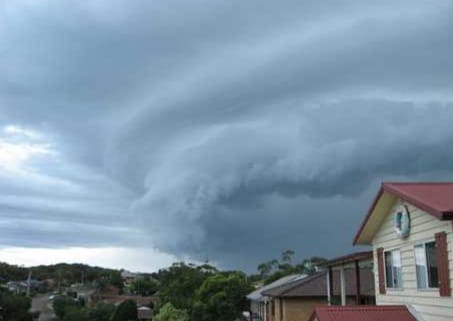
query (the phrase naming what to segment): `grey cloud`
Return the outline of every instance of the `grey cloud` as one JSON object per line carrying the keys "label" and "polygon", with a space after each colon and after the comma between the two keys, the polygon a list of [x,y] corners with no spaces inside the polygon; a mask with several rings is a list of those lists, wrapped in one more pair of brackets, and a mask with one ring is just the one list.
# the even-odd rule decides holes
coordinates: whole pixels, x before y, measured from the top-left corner
{"label": "grey cloud", "polygon": [[[285,248],[294,248],[302,255],[333,255],[350,249],[351,238],[380,179],[431,179],[452,177],[453,153],[446,147],[452,143],[452,67],[452,6],[447,3],[430,4],[410,1],[381,3],[288,1],[284,4],[272,2],[210,1],[123,4],[116,2],[74,3],[45,2],[34,6],[24,3],[2,5],[0,13],[0,126],[16,124],[41,132],[58,155],[26,163],[34,170],[27,185],[27,177],[0,176],[0,207],[6,214],[0,222],[6,231],[0,243],[11,244],[20,229],[10,227],[14,214],[23,226],[27,245],[52,246],[52,239],[43,235],[57,230],[58,245],[83,244],[89,246],[104,244],[115,235],[122,235],[114,241],[136,247],[143,240],[165,252],[200,259],[209,258],[226,266],[253,267],[255,263]],[[336,245],[327,242],[314,249],[309,242],[320,233],[330,234]],[[24,224],[30,219],[43,222],[42,228]],[[130,232],[118,232],[119,226]]]}

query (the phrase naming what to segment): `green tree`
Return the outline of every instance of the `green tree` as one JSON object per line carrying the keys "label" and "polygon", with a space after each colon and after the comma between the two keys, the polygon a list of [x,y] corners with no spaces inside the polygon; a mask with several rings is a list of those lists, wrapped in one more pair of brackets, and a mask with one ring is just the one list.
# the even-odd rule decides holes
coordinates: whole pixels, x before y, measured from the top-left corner
{"label": "green tree", "polygon": [[67,311],[71,308],[80,308],[80,307],[79,303],[72,298],[67,296],[58,296],[54,299],[53,304],[53,309],[55,313],[59,320],[64,320],[65,315]]}
{"label": "green tree", "polygon": [[287,264],[291,265],[292,261],[292,257],[293,257],[295,253],[294,251],[289,249],[282,252],[282,262]]}
{"label": "green tree", "polygon": [[159,285],[158,281],[149,277],[145,277],[143,278],[139,278],[132,282],[130,289],[132,293],[139,294],[145,296],[154,294],[158,289]]}
{"label": "green tree", "polygon": [[200,288],[197,292],[197,301],[194,305],[192,311],[192,320],[203,321],[230,321],[241,317],[241,313],[248,308],[248,303],[245,295],[253,289],[247,280],[246,275],[240,272],[233,272],[228,274],[219,273],[210,277],[205,280]]}
{"label": "green tree", "polygon": [[88,317],[86,310],[80,307],[76,306],[69,306],[65,308],[64,316],[62,320],[63,321],[91,321]]}
{"label": "green tree", "polygon": [[31,300],[27,297],[21,295],[17,295],[13,294],[6,290],[2,289],[0,291],[0,307],[3,309],[0,313],[5,321],[32,321],[32,317],[29,311],[31,304]]}
{"label": "green tree", "polygon": [[160,282],[159,295],[162,302],[163,303],[171,302],[174,307],[180,309],[190,310],[194,302],[194,298],[196,293],[206,278],[207,278],[217,271],[216,269],[207,265],[200,267],[193,265],[187,265],[182,262],[173,264],[170,268],[160,270],[157,277]]}
{"label": "green tree", "polygon": [[133,300],[127,300],[123,302],[117,307],[112,319],[112,321],[126,321],[137,320],[137,305],[135,301]]}
{"label": "green tree", "polygon": [[115,307],[113,304],[109,304],[101,302],[95,305],[88,308],[87,311],[88,317],[90,321],[110,321],[115,311]]}
{"label": "green tree", "polygon": [[189,316],[186,310],[178,309],[174,307],[171,303],[167,303],[163,306],[162,306],[158,314],[154,317],[154,321],[189,321]]}
{"label": "green tree", "polygon": [[278,266],[278,261],[275,259],[259,264],[257,268],[260,273],[262,279],[263,279],[269,276],[272,271]]}
{"label": "green tree", "polygon": [[320,266],[326,263],[328,260],[322,257],[318,257],[314,256],[303,260],[302,263],[297,266],[299,270],[303,273],[310,274],[316,272],[316,267]]}

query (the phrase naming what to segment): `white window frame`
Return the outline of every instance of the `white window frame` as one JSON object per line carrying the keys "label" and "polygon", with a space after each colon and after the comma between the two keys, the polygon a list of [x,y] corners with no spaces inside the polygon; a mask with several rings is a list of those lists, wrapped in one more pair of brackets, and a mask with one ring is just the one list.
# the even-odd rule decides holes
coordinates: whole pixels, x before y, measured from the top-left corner
{"label": "white window frame", "polygon": [[[401,249],[399,248],[393,248],[391,249],[385,250],[383,254],[384,271],[385,285],[386,289],[393,290],[402,290],[403,288],[403,270],[401,254]],[[400,269],[401,269],[401,281],[398,287],[388,287],[387,282],[387,270],[386,257],[386,253],[391,253],[395,251],[398,251],[401,265]],[[393,274],[393,255],[392,257],[392,272]],[[394,279],[392,274],[392,281]]]}
{"label": "white window frame", "polygon": [[[414,249],[415,270],[417,269],[416,264],[417,266],[416,255],[416,248],[420,246],[423,246],[424,263],[425,269],[424,273],[425,277],[426,287],[419,287],[418,282],[418,278],[417,271],[415,274],[416,278],[417,290],[437,290],[440,288],[438,287],[430,287],[429,280],[428,269],[428,265],[426,251],[426,244],[431,243],[435,243],[435,240],[427,240],[414,244]],[[438,280],[438,283],[440,283],[440,280]]]}

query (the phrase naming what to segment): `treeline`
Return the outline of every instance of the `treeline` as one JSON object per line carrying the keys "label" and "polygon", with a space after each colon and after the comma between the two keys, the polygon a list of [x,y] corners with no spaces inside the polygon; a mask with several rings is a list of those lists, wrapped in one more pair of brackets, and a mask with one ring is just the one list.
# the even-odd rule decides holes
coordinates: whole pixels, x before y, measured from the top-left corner
{"label": "treeline", "polygon": [[[135,280],[130,286],[131,293],[146,295],[154,294],[156,298],[154,307],[155,321],[231,321],[241,319],[243,311],[247,311],[249,307],[246,297],[254,288],[257,284],[268,284],[284,276],[292,274],[310,274],[316,272],[316,267],[325,263],[326,259],[319,257],[312,257],[298,261],[294,259],[295,253],[291,250],[287,250],[281,253],[281,259],[273,259],[259,264],[257,268],[258,274],[248,275],[240,271],[221,271],[209,264],[197,265],[180,262],[154,273],[145,275]],[[0,263],[0,277],[4,280],[25,280],[30,269],[34,279],[43,280],[53,280],[62,286],[68,286],[74,283],[85,283],[92,282],[98,291],[111,286],[121,289],[123,285],[121,271],[90,266],[82,264],[59,264],[26,268]],[[60,321],[106,321],[137,320],[136,302],[126,301],[117,307],[100,302],[93,305],[87,306],[83,300],[76,300],[71,297],[60,296],[54,300],[54,310]],[[28,321],[27,315],[22,319],[12,319],[10,320]],[[27,303],[23,300],[22,306]]]}
{"label": "treeline", "polygon": [[280,260],[274,259],[258,264],[257,271],[260,272],[252,277],[254,281],[261,280],[265,284],[269,284],[285,276],[293,274],[307,274],[309,275],[315,272],[317,268],[327,262],[326,258],[316,256],[308,258],[295,262],[294,257],[296,253],[292,250],[287,250],[282,252]]}
{"label": "treeline", "polygon": [[22,281],[27,279],[30,271],[31,271],[33,279],[40,280],[53,280],[58,285],[65,287],[75,283],[82,283],[101,282],[112,284],[120,288],[122,287],[121,271],[117,270],[98,267],[94,267],[84,264],[71,264],[63,263],[51,265],[43,265],[27,268],[0,262],[0,282],[13,281]]}

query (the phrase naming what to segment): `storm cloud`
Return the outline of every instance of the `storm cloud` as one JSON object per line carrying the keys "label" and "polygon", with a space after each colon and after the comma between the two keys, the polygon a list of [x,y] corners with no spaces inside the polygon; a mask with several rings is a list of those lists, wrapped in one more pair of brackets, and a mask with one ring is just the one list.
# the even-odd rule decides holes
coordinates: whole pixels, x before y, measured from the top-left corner
{"label": "storm cloud", "polygon": [[453,178],[453,43],[453,5],[442,1],[383,1],[371,4],[361,1],[210,1],[94,1],[80,2],[40,1],[5,1],[0,6],[0,245],[45,248],[124,246],[133,249],[153,249],[179,257],[213,261],[222,266],[251,269],[259,262],[279,255],[280,251],[292,247],[300,258],[311,255],[336,256],[350,250],[354,234],[381,180],[444,180]]}

